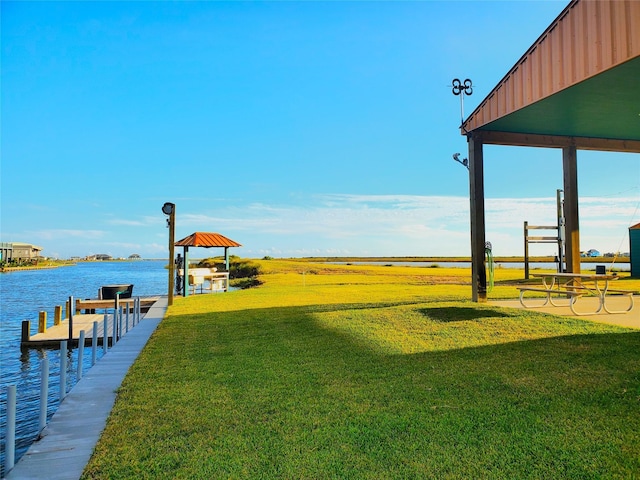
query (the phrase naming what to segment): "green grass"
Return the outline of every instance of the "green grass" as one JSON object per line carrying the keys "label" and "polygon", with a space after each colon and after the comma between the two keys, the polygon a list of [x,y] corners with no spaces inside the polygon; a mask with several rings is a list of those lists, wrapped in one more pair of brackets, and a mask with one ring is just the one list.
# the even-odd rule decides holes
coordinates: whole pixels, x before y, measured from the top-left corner
{"label": "green grass", "polygon": [[635,478],[640,471],[640,331],[593,323],[577,318],[565,318],[466,302],[471,290],[466,277],[448,269],[334,266],[291,262],[264,261],[263,285],[251,290],[178,298],[123,382],[108,424],[83,478],[321,478],[508,478]]}

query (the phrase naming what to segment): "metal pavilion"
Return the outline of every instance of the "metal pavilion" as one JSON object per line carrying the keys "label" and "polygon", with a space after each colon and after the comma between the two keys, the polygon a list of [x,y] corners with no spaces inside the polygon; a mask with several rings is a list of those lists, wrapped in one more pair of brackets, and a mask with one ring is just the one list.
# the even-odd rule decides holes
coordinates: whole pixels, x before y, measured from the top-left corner
{"label": "metal pavilion", "polygon": [[640,153],[640,2],[633,0],[571,0],[567,6],[461,125],[461,133],[467,137],[469,154],[468,159],[470,186],[472,260],[472,301],[486,302],[487,286],[485,263],[485,231],[483,145],[500,145],[557,148],[562,152],[567,271],[574,273],[580,272],[577,163],[577,150],[593,150]]}

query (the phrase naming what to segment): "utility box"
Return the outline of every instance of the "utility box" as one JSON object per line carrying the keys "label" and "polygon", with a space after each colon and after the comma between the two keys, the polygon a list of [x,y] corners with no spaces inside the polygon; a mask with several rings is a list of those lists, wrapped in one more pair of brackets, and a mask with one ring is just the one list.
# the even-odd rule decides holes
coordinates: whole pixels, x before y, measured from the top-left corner
{"label": "utility box", "polygon": [[640,223],[629,227],[629,236],[630,256],[631,278],[640,278]]}

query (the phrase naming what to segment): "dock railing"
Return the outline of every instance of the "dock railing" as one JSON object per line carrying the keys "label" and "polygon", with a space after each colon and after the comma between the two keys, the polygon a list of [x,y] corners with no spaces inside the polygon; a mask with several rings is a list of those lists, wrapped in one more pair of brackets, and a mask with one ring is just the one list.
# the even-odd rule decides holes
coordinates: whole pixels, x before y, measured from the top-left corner
{"label": "dock railing", "polygon": [[[58,373],[60,380],[59,406],[69,391],[67,375],[68,371],[73,366],[67,365],[68,355],[68,348],[72,349],[74,345],[78,346],[76,372],[76,383],[81,379],[84,371],[84,347],[89,340],[91,348],[91,368],[97,362],[98,344],[102,343],[103,356],[107,354],[109,347],[113,347],[130,329],[135,327],[142,319],[140,297],[135,297],[126,307],[120,304],[117,299],[113,303],[113,313],[103,313],[101,321],[95,319],[91,324],[90,337],[86,329],[80,330],[77,337],[73,333],[70,343],[67,339],[58,341],[59,349],[60,369]],[[6,441],[5,452],[4,476],[15,466],[16,424],[17,408],[16,397],[17,387],[14,383],[6,387],[6,400],[7,416],[5,437]],[[42,433],[47,424],[49,381],[50,377],[49,366],[49,359],[46,357],[41,360],[40,390],[38,420],[38,430],[32,441],[35,441]],[[39,333],[46,333],[46,311],[43,317],[42,311],[39,317]],[[25,329],[28,340],[29,336],[30,321],[24,320],[22,327],[23,342],[25,338]],[[63,321],[59,321],[53,325],[64,332],[66,326]],[[74,305],[73,297],[69,297],[68,307]],[[68,310],[71,315],[69,319],[72,323],[73,313]],[[73,332],[70,324],[69,332]],[[56,306],[56,315],[59,310]]]}

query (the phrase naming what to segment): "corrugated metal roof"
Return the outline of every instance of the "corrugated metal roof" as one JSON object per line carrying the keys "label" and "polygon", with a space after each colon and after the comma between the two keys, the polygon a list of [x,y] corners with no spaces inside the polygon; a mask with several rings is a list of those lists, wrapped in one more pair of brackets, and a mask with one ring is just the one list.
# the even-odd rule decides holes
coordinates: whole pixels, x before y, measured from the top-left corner
{"label": "corrugated metal roof", "polygon": [[182,246],[203,247],[207,248],[212,247],[239,247],[243,245],[218,233],[202,232],[194,232],[194,233],[176,242],[174,246]]}
{"label": "corrugated metal roof", "polygon": [[[479,130],[487,130],[557,135],[638,140],[639,134],[636,81],[640,55],[640,1],[628,0],[573,0],[551,24],[466,120],[463,125],[463,133]],[[544,105],[544,110],[531,108],[534,104]],[[606,128],[612,122],[617,122],[614,128]]]}

